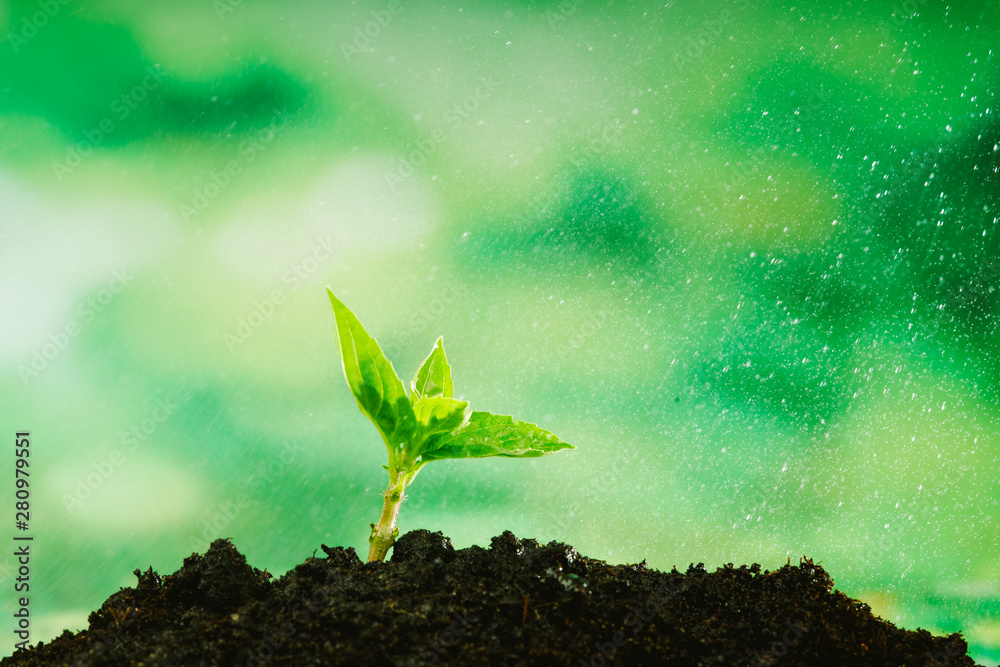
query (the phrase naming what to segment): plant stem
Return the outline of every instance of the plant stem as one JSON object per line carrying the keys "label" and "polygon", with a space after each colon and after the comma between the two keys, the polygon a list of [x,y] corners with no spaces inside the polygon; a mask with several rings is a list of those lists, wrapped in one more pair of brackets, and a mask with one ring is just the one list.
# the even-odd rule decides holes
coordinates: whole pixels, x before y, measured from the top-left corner
{"label": "plant stem", "polygon": [[398,529],[395,524],[404,495],[404,491],[411,478],[406,475],[398,474],[394,475],[390,474],[390,481],[383,494],[384,500],[382,513],[378,524],[371,524],[372,531],[369,539],[370,549],[367,562],[379,562],[383,561],[389,549],[393,545],[398,533]]}

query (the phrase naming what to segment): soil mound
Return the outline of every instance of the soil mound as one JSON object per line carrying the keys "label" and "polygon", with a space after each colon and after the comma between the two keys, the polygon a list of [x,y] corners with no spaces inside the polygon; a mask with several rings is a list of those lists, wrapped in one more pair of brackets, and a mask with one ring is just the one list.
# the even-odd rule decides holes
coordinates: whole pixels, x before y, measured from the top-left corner
{"label": "soil mound", "polygon": [[961,634],[938,638],[923,630],[905,631],[874,616],[868,606],[833,590],[833,579],[809,559],[768,572],[756,566],[724,566],[711,573],[701,564],[663,573],[640,564],[615,565],[581,556],[572,546],[554,542],[545,545],[504,532],[486,549],[477,546],[456,550],[443,534],[417,530],[398,538],[389,563],[363,564],[353,549],[323,547],[325,558],[309,558],[279,579],[250,566],[229,540],[215,540],[206,554],[189,556],[179,571],[161,578],[156,572],[135,570],[137,586],[121,589],[90,615],[88,630],[63,635],[0,661],[0,665],[178,666],[225,665],[553,665],[601,667],[615,665],[824,666],[973,666]]}

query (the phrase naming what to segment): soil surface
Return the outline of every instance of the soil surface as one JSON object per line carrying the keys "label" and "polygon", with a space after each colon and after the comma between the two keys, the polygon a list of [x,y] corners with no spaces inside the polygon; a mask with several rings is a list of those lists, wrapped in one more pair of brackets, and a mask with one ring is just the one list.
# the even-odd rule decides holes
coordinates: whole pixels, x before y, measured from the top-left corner
{"label": "soil surface", "polygon": [[553,665],[602,667],[606,665],[833,666],[974,666],[962,636],[936,637],[923,630],[905,631],[872,615],[869,607],[834,590],[831,576],[807,558],[769,573],[758,566],[724,567],[709,573],[702,564],[664,573],[641,565],[614,565],[584,557],[569,545],[553,542],[543,546],[505,531],[486,549],[476,546],[456,551],[443,534],[415,530],[398,539],[389,563],[363,564],[353,549],[323,547],[326,558],[310,558],[277,580],[252,567],[228,540],[216,540],[205,555],[191,555],[178,572],[162,577],[150,569],[136,572],[137,586],[119,590],[89,617],[89,629],[74,634],[69,632],[0,661],[0,665],[136,665],[152,666],[247,665]]}

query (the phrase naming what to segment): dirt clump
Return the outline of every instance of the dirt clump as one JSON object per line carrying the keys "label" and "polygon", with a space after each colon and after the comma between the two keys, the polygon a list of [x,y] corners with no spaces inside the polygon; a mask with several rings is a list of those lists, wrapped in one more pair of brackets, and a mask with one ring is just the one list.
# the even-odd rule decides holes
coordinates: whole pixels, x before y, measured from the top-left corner
{"label": "dirt clump", "polygon": [[702,564],[664,573],[641,564],[615,565],[581,556],[571,545],[553,542],[545,545],[504,532],[485,549],[477,546],[456,550],[444,535],[417,529],[398,538],[389,562],[364,564],[353,549],[323,547],[325,558],[310,557],[278,579],[249,565],[229,540],[215,540],[206,554],[189,556],[179,571],[161,578],[156,572],[135,570],[137,586],[121,589],[90,615],[88,629],[63,635],[0,661],[0,667],[46,665],[143,666],[274,665],[553,665],[600,667],[617,665],[822,666],[973,666],[962,635],[934,636],[924,630],[906,631],[874,616],[868,606],[833,590],[832,577],[808,558],[773,571],[729,564],[710,573]]}

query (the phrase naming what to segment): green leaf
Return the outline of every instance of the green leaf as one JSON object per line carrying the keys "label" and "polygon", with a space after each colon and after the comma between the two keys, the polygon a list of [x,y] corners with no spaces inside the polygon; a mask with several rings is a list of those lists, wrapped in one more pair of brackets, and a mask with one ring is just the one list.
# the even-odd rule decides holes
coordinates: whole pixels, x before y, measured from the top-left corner
{"label": "green leaf", "polygon": [[408,439],[413,433],[416,421],[411,402],[407,396],[402,382],[376,342],[367,332],[353,313],[327,289],[335,317],[338,335],[337,339],[348,384],[357,401],[360,410],[370,418],[384,439],[392,457],[392,448]]}
{"label": "green leaf", "polygon": [[439,337],[432,351],[420,367],[411,383],[411,391],[415,401],[424,397],[439,397],[451,398],[453,394],[453,385],[450,365],[446,358],[443,346],[443,337]]}
{"label": "green leaf", "polygon": [[438,439],[449,435],[466,424],[470,418],[471,412],[468,402],[446,397],[437,396],[420,398],[413,406],[417,421],[417,432],[411,440],[407,449],[407,457],[409,461],[415,461],[425,450],[437,448]]}
{"label": "green leaf", "polygon": [[414,412],[418,423],[427,435],[432,432],[452,432],[464,425],[470,416],[468,401],[464,401],[438,396],[421,398],[414,405]]}
{"label": "green leaf", "polygon": [[456,458],[477,458],[494,456],[511,457],[536,457],[575,447],[561,440],[553,434],[531,423],[514,420],[511,416],[499,415],[478,411],[472,413],[467,424],[455,432],[438,437],[421,453],[422,461],[438,460]]}
{"label": "green leaf", "polygon": [[414,460],[423,454],[425,450],[437,448],[438,439],[449,435],[466,424],[470,418],[471,412],[468,402],[451,398],[439,397],[425,397],[416,402],[414,409],[418,425],[416,434],[412,439],[407,451],[410,460]]}

